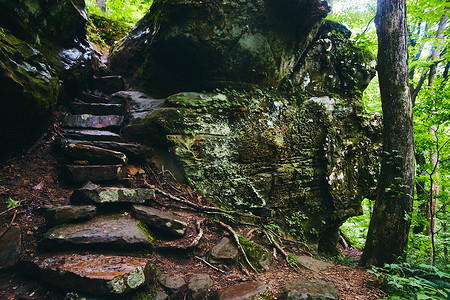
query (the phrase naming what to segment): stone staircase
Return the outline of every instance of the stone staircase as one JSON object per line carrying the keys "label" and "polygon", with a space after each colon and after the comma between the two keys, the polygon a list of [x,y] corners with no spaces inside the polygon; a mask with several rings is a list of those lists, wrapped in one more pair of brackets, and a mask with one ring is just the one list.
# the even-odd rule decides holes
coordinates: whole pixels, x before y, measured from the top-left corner
{"label": "stone staircase", "polygon": [[[44,235],[40,243],[40,256],[28,264],[29,271],[39,275],[40,279],[63,289],[94,295],[122,295],[139,288],[154,280],[153,263],[147,256],[136,256],[136,252],[151,253],[153,248],[147,225],[153,224],[152,229],[158,229],[177,237],[183,236],[188,224],[177,216],[147,206],[155,197],[154,190],[146,188],[131,188],[132,180],[128,173],[129,163],[138,164],[153,153],[149,147],[125,141],[120,134],[127,117],[128,107],[126,98],[111,95],[125,89],[123,79],[117,76],[93,78],[92,91],[84,91],[69,104],[71,113],[65,116],[61,133],[64,137],[59,143],[66,158],[67,179],[76,184],[83,184],[80,188],[74,191],[70,199],[71,205],[49,207],[45,207],[43,212],[47,225],[51,227]],[[67,299],[76,299],[82,297],[75,293],[68,293]],[[162,292],[158,292],[159,299],[169,298]],[[110,255],[111,251],[118,254]]]}
{"label": "stone staircase", "polygon": [[[143,299],[205,299],[214,283],[209,274],[192,274],[186,283],[185,278],[163,273],[156,276],[155,261],[147,255],[152,253],[155,242],[163,246],[159,249],[168,249],[173,241],[185,239],[189,228],[191,237],[199,220],[189,220],[177,215],[154,208],[155,192],[152,188],[133,188],[133,180],[128,171],[152,156],[152,149],[143,145],[127,141],[121,133],[128,119],[138,116],[140,111],[153,109],[161,104],[161,100],[151,99],[136,91],[124,91],[124,82],[119,76],[107,76],[93,79],[91,91],[84,91],[70,103],[70,113],[64,118],[61,134],[65,137],[58,142],[64,155],[68,181],[80,186],[70,196],[70,205],[46,207],[42,211],[49,229],[40,241],[40,255],[26,265],[28,272],[36,275],[43,281],[67,291],[65,299],[132,299],[135,291],[145,295]],[[230,286],[215,293],[216,299],[273,299],[273,294],[269,286],[257,281],[250,281]],[[238,264],[239,254],[233,242],[225,237],[208,251],[210,264],[234,266]],[[248,255],[262,272],[271,270],[276,264],[272,256],[263,246],[254,243]],[[308,293],[302,285],[309,284],[299,281],[285,293],[292,293],[291,299]],[[329,299],[337,299],[337,289],[324,283],[323,294]],[[164,241],[154,241],[150,231],[157,236],[167,236],[169,242],[164,247]],[[148,292],[149,283],[157,283],[159,290]],[[309,270],[316,271],[305,265]]]}

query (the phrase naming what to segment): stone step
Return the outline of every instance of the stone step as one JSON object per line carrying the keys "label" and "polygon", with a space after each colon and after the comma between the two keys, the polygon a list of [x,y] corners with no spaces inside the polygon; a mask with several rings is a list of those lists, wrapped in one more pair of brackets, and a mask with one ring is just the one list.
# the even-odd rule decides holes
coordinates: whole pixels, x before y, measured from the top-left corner
{"label": "stone step", "polygon": [[127,177],[126,167],[123,165],[68,165],[67,167],[71,180],[75,182],[86,182],[90,181],[95,182],[109,181],[126,179]]}
{"label": "stone step", "polygon": [[55,255],[38,257],[27,264],[28,272],[39,277],[40,280],[57,287],[68,290],[85,293],[92,295],[120,295],[128,293],[148,283],[152,280],[151,261],[147,258],[94,254],[79,254],[68,253]]}
{"label": "stone step", "polygon": [[[261,282],[254,281],[250,281],[229,286],[223,289],[216,292],[213,298],[219,300],[229,300],[240,299],[244,300],[256,299],[267,300],[274,299],[274,297],[270,287]],[[310,299],[308,298],[283,298],[286,299]]]}
{"label": "stone step", "polygon": [[187,223],[180,217],[170,213],[149,207],[144,206],[134,205],[132,208],[132,214],[136,219],[140,220],[145,223],[152,227],[160,230],[167,233],[177,236],[183,236],[185,233],[187,227]]}
{"label": "stone step", "polygon": [[88,129],[84,130],[68,129],[66,129],[61,132],[64,137],[71,139],[79,140],[94,141],[114,141],[118,142],[122,140],[119,134],[108,131],[100,130],[92,130]]}
{"label": "stone step", "polygon": [[70,105],[71,112],[74,114],[81,114],[104,115],[124,115],[126,110],[124,105],[120,104],[108,103],[92,103],[76,102],[72,102]]}
{"label": "stone step", "polygon": [[131,159],[138,160],[143,160],[147,157],[153,156],[153,151],[150,147],[139,144],[127,143],[111,141],[85,141],[77,140],[67,139],[62,141],[62,143],[76,144],[80,144],[89,145],[121,152]]}
{"label": "stone step", "polygon": [[298,278],[286,284],[286,285],[283,289],[283,293],[281,299],[321,299],[334,300],[339,299],[339,292],[336,288],[332,283],[316,279],[312,282],[302,278]]}
{"label": "stone step", "polygon": [[106,93],[107,94],[112,94],[114,93],[125,89],[124,79],[120,76],[105,76],[103,77],[94,77],[92,81],[92,88],[95,90]]}
{"label": "stone step", "polygon": [[100,204],[107,203],[135,203],[142,204],[150,200],[155,200],[155,194],[154,190],[150,189],[142,188],[129,188],[107,187],[101,187],[95,184],[88,182],[79,189],[74,191],[70,198],[71,203],[75,204],[88,203]]}
{"label": "stone step", "polygon": [[45,233],[41,241],[41,245],[50,249],[55,250],[59,247],[66,248],[79,248],[86,249],[86,247],[97,247],[103,249],[131,250],[137,248],[151,250],[152,246],[149,236],[141,229],[138,221],[122,215],[117,214],[115,215],[106,215],[98,216],[86,222],[82,223],[67,224],[54,227]]}
{"label": "stone step", "polygon": [[63,126],[69,128],[80,128],[101,129],[105,129],[118,130],[123,123],[124,117],[117,115],[107,115],[99,116],[88,114],[83,114],[79,115],[66,115],[63,122]]}
{"label": "stone step", "polygon": [[106,165],[126,164],[128,161],[128,159],[124,153],[116,151],[89,145],[69,143],[64,143],[61,148],[63,152],[66,156],[74,161],[80,160],[81,161],[87,161],[91,164],[95,165],[96,164],[108,164]]}
{"label": "stone step", "polygon": [[43,207],[43,215],[45,219],[48,226],[53,226],[62,224],[67,223],[79,221],[83,221],[91,219],[96,215],[97,211],[96,207],[91,205],[76,206],[72,205],[65,205],[61,206],[49,206]]}
{"label": "stone step", "polygon": [[89,92],[83,91],[78,97],[78,99],[86,103],[110,103],[110,98],[102,94],[103,93],[98,94],[94,94]]}

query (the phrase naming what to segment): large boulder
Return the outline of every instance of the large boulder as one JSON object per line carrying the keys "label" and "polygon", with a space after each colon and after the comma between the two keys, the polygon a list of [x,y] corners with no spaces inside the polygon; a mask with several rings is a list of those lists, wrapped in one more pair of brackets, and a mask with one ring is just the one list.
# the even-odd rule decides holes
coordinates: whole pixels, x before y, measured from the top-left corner
{"label": "large boulder", "polygon": [[[361,213],[360,203],[364,197],[373,198],[375,194],[376,178],[379,168],[377,155],[380,148],[380,125],[377,120],[364,117],[358,113],[360,101],[336,97],[300,97],[288,98],[257,90],[236,95],[196,93],[179,93],[168,98],[164,104],[143,118],[133,119],[123,133],[133,133],[133,137],[145,142],[167,146],[172,156],[164,162],[163,155],[155,155],[162,158],[161,165],[170,166],[174,157],[182,170],[170,169],[175,174],[184,175],[185,179],[205,196],[213,198],[219,204],[231,208],[238,208],[269,217],[273,216],[279,222],[284,222],[285,228],[299,236],[319,234],[322,252],[333,251],[337,241],[339,227],[347,218]],[[132,128],[138,126],[139,131]]]}
{"label": "large boulder", "polygon": [[175,92],[208,89],[231,86],[248,87],[256,86],[276,87],[289,78],[319,27],[322,19],[327,15],[329,8],[326,1],[308,0],[267,0],[247,1],[191,0],[187,1],[173,0],[155,0],[150,11],[132,30],[129,35],[117,43],[111,53],[109,61],[112,70],[128,77],[134,77],[136,83],[151,94],[169,94]]}
{"label": "large boulder", "polygon": [[0,123],[0,142],[3,146],[0,152],[0,156],[8,153],[12,146],[22,146],[31,141],[45,126],[49,121],[49,117],[55,108],[58,100],[72,95],[85,87],[97,66],[98,58],[89,45],[86,36],[86,14],[84,0],[20,0],[14,1],[0,0],[0,86],[2,93],[0,104],[3,114]]}

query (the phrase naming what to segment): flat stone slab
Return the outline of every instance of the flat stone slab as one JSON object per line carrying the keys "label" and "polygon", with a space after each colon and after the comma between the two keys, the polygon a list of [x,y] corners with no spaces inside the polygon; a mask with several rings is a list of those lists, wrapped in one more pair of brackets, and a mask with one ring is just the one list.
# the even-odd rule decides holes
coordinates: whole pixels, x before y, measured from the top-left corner
{"label": "flat stone slab", "polygon": [[138,144],[128,143],[109,141],[83,141],[68,139],[63,141],[63,143],[77,143],[86,145],[90,145],[106,149],[117,151],[124,153],[127,157],[132,158],[136,160],[143,160],[145,157],[149,157],[153,155],[153,150],[149,147],[142,145]]}
{"label": "flat stone slab", "polygon": [[245,300],[267,300],[274,299],[273,293],[270,288],[264,284],[255,281],[251,281],[230,286],[224,289],[220,290],[215,294],[214,299],[221,300],[238,300],[236,299]]}
{"label": "flat stone slab", "polygon": [[288,283],[283,290],[283,294],[281,299],[306,299],[329,300],[334,300],[339,299],[339,293],[335,286],[331,283],[320,280],[310,281],[300,278]]}
{"label": "flat stone slab", "polygon": [[125,111],[125,107],[121,104],[111,103],[91,103],[75,102],[71,102],[70,106],[72,113],[76,115],[81,114],[104,115],[124,115]]}
{"label": "flat stone slab", "polygon": [[119,180],[127,178],[126,169],[123,165],[69,165],[67,166],[71,179],[75,182],[85,182],[90,181],[97,182],[104,181]]}
{"label": "flat stone slab", "polygon": [[108,115],[98,116],[90,114],[82,114],[78,115],[69,115],[65,116],[63,123],[63,127],[74,128],[81,128],[102,129],[118,129],[122,125],[124,118],[123,116],[115,115]]}
{"label": "flat stone slab", "polygon": [[117,103],[128,103],[131,112],[142,112],[144,111],[149,112],[153,111],[161,105],[164,101],[164,99],[155,99],[143,93],[136,91],[119,91],[121,92],[114,93],[111,97],[111,101]]}
{"label": "flat stone slab", "polygon": [[141,204],[151,200],[155,199],[155,194],[154,190],[150,189],[142,188],[129,188],[107,187],[101,187],[89,182],[84,185],[79,189],[73,192],[70,199],[72,203],[76,204],[81,203],[100,203],[98,204],[107,203],[139,203]]}
{"label": "flat stone slab", "polygon": [[134,205],[132,208],[132,215],[137,219],[153,227],[170,234],[178,236],[183,236],[185,232],[187,227],[187,223],[180,219],[180,217],[166,212],[149,207],[143,206]]}
{"label": "flat stone slab", "polygon": [[296,257],[298,265],[313,271],[318,272],[319,272],[333,266],[333,264],[313,258],[309,256],[302,255]]}
{"label": "flat stone slab", "polygon": [[20,227],[16,226],[11,226],[8,230],[0,239],[0,270],[12,267],[18,262],[20,258],[21,246],[21,232]]}
{"label": "flat stone slab", "polygon": [[159,281],[164,290],[166,291],[171,299],[183,299],[182,295],[184,294],[187,285],[185,281],[182,277],[169,275],[167,274],[164,274],[160,275]]}
{"label": "flat stone slab", "polygon": [[84,102],[93,103],[109,103],[110,101],[109,97],[103,95],[99,95],[85,92],[82,92],[79,96],[78,98]]}
{"label": "flat stone slab", "polygon": [[80,144],[78,143],[74,144],[66,143],[62,143],[62,149],[64,154],[73,160],[84,160],[89,161],[90,164],[126,164],[128,161],[128,159],[124,153],[117,151],[111,150],[89,145]]}
{"label": "flat stone slab", "polygon": [[91,219],[96,216],[97,211],[97,207],[90,205],[76,206],[70,205],[66,205],[62,206],[51,206],[43,208],[43,215],[46,220],[47,225],[53,226],[76,221],[87,220]]}
{"label": "flat stone slab", "polygon": [[194,300],[196,300],[205,299],[207,294],[209,290],[212,286],[213,282],[210,276],[206,274],[193,274],[189,279],[187,295],[187,299]]}
{"label": "flat stone slab", "polygon": [[91,254],[87,255],[71,254],[62,254],[49,257],[43,257],[37,258],[33,261],[31,266],[36,272],[40,279],[52,285],[68,290],[97,295],[119,295],[127,293],[147,283],[150,279],[150,266],[149,259],[134,257]]}
{"label": "flat stone slab", "polygon": [[238,258],[238,251],[236,247],[231,241],[228,237],[223,237],[218,244],[213,247],[210,251],[210,255],[209,260],[211,263],[224,264],[232,264],[237,262]]}
{"label": "flat stone slab", "polygon": [[119,134],[108,131],[98,130],[93,130],[89,129],[83,130],[70,129],[66,129],[62,131],[62,135],[67,138],[70,139],[82,140],[93,141],[121,141],[120,135]]}
{"label": "flat stone slab", "polygon": [[134,247],[151,249],[151,243],[148,236],[141,230],[138,221],[121,215],[107,215],[105,216],[98,216],[91,220],[83,223],[60,225],[49,230],[42,238],[41,243],[44,246],[53,247],[57,246],[68,247],[87,246],[98,247],[130,250]]}
{"label": "flat stone slab", "polygon": [[93,81],[92,82],[92,88],[99,91],[103,92],[107,94],[111,94],[125,89],[124,81],[122,77],[120,76],[105,76],[103,77],[94,77]]}

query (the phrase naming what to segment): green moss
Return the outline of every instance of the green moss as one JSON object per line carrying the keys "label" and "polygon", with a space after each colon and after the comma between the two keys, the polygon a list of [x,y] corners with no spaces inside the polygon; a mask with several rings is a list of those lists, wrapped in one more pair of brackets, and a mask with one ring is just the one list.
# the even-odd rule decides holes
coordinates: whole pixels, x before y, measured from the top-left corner
{"label": "green moss", "polygon": [[151,243],[153,243],[154,238],[153,238],[147,224],[141,221],[140,220],[137,224],[137,228],[141,230],[147,237],[148,241]]}

